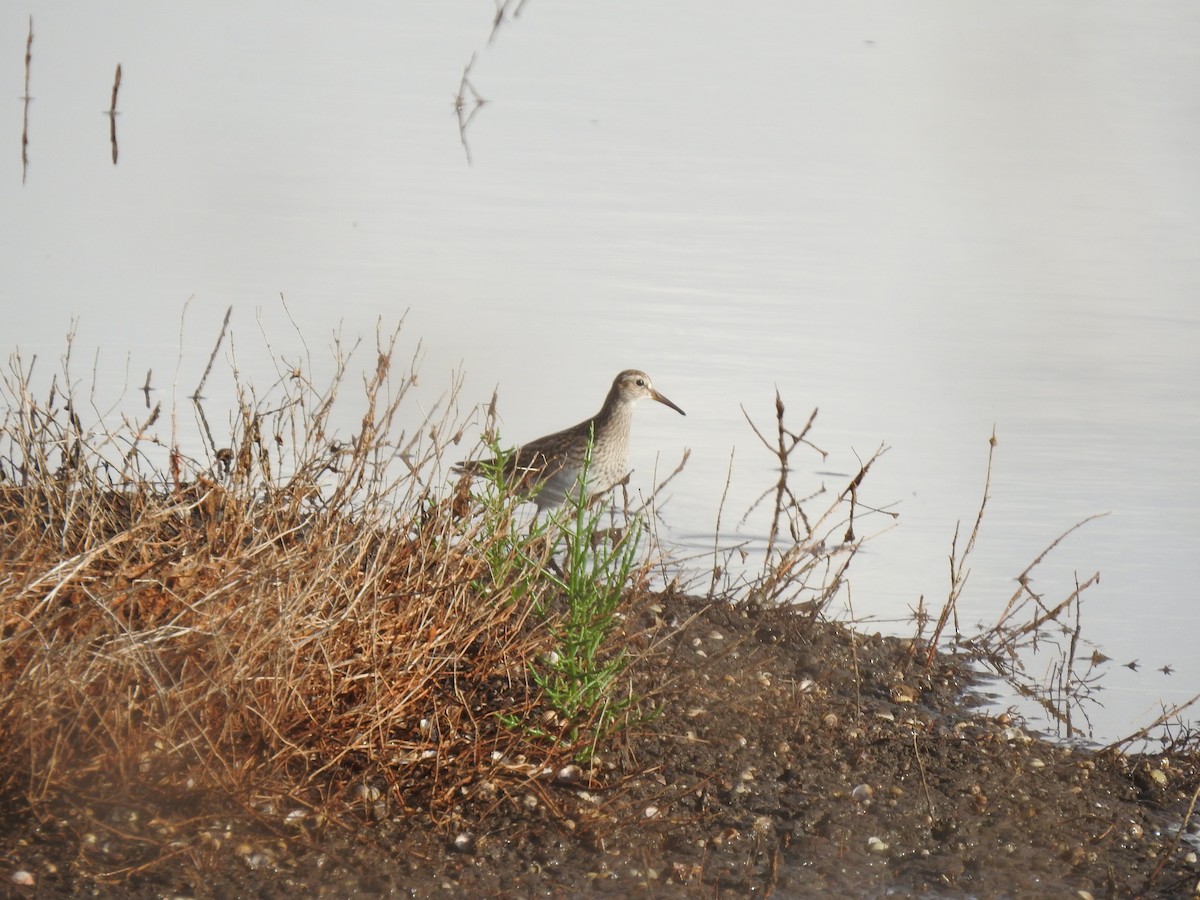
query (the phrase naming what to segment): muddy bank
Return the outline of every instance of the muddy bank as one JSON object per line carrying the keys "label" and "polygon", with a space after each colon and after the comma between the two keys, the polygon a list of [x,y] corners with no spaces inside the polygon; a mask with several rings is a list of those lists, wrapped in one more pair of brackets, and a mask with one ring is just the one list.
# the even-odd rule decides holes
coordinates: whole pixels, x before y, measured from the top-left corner
{"label": "muddy bank", "polygon": [[801,613],[657,595],[625,624],[643,653],[633,674],[636,693],[652,699],[660,711],[610,739],[588,765],[540,772],[518,760],[463,791],[463,800],[440,823],[403,811],[403,798],[367,790],[338,827],[311,809],[266,806],[253,815],[192,798],[130,798],[118,805],[73,804],[39,820],[26,813],[21,798],[9,797],[0,842],[4,889],[14,896],[256,897],[415,896],[800,896],[935,892],[942,896],[1189,896],[1200,881],[1195,835],[1175,835],[1199,781],[1196,755],[1125,757],[1054,746],[1032,738],[1006,717],[978,716],[964,697],[965,673],[954,660],[938,656],[928,670],[912,641],[853,634],[840,625],[810,620]]}

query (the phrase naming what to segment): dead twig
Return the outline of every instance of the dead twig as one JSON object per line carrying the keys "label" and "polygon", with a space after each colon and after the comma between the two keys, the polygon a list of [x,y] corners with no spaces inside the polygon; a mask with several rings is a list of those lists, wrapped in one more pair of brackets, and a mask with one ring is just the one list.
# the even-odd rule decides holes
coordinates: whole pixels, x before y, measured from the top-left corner
{"label": "dead twig", "polygon": [[957,603],[963,592],[970,574],[967,564],[973,552],[987,504],[990,498],[990,483],[995,450],[998,442],[994,428],[989,441],[989,449],[983,494],[970,537],[960,557],[957,552],[960,523],[956,525],[949,558],[950,576],[950,588],[947,600],[943,606],[930,638],[925,663],[926,668],[930,667],[945,628],[950,618],[954,617],[956,635],[959,630],[957,618]]}
{"label": "dead twig", "polygon": [[190,397],[193,402],[198,403],[203,399],[202,392],[205,384],[210,374],[221,345],[227,333],[232,311],[232,305],[227,310],[223,320],[220,332],[202,376],[196,388]]}

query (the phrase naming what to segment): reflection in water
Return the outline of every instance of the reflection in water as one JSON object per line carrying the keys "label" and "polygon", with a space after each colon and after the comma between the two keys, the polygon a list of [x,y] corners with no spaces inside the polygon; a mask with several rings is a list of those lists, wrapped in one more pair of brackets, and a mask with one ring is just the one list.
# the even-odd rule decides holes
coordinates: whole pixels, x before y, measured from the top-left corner
{"label": "reflection in water", "polygon": [[[29,162],[28,148],[29,142],[29,112],[31,100],[30,85],[32,54],[32,46],[34,35],[31,14],[28,20],[28,30],[25,53],[24,84],[24,92],[19,98],[23,103],[23,115],[21,145],[22,173],[22,184],[26,184]],[[116,124],[118,94],[122,78],[122,67],[119,62],[116,67],[111,94],[110,108],[104,113],[109,119],[110,127],[110,141],[112,164],[117,165],[119,153]]]}
{"label": "reflection in water", "polygon": [[[473,160],[466,134],[467,127],[478,111],[487,101],[481,96],[470,81],[469,77],[477,57],[477,53],[472,53],[471,57],[464,69],[458,90],[454,99],[454,104],[460,139],[468,165],[473,165]],[[503,24],[520,16],[526,0],[498,0],[490,32],[487,41],[488,47],[493,44]]]}
{"label": "reflection in water", "polygon": [[526,0],[499,0],[496,5],[496,9],[491,32],[488,38],[488,45],[493,43],[502,24],[509,20],[510,14],[514,19],[519,17],[525,5]]}
{"label": "reflection in water", "polygon": [[28,142],[29,108],[31,99],[30,90],[30,74],[31,68],[33,35],[32,14],[28,20],[28,32],[25,55],[24,92],[21,98],[23,105],[22,152],[22,185],[26,182],[28,166]]}
{"label": "reflection in water", "polygon": [[122,70],[121,64],[117,63],[112,91],[110,107],[106,114],[110,123],[110,141],[113,165],[117,165],[118,157],[118,146],[116,129],[117,103],[118,94],[121,82]]}
{"label": "reflection in water", "polygon": [[[469,80],[470,71],[476,60],[476,54],[473,54],[465,67],[454,102],[455,112],[457,117],[460,140],[469,166],[473,163],[470,149],[466,135],[466,129],[480,108],[487,102],[476,90]],[[471,99],[467,99],[468,92]]]}

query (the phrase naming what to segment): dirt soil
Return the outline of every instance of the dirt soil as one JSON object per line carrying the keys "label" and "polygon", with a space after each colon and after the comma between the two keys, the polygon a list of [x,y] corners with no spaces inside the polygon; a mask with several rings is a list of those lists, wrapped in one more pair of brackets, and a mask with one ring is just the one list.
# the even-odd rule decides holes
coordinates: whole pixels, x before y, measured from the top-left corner
{"label": "dirt soil", "polygon": [[810,620],[802,612],[657,595],[625,627],[644,654],[633,673],[635,693],[662,703],[662,712],[611,738],[590,765],[541,772],[513,761],[511,779],[488,779],[444,820],[396,811],[396,799],[367,790],[352,828],[325,824],[309,811],[279,808],[254,817],[180,799],[174,809],[136,795],[120,806],[73,805],[35,818],[20,798],[10,798],[0,815],[0,892],[23,897],[208,897],[527,896],[766,897],[928,895],[943,897],[1195,897],[1200,879],[1195,830],[1179,832],[1200,779],[1198,758],[1100,754],[1046,743],[1024,732],[1017,721],[973,712],[966,669],[941,655],[926,670],[923,651],[911,641],[853,633],[839,624]]}

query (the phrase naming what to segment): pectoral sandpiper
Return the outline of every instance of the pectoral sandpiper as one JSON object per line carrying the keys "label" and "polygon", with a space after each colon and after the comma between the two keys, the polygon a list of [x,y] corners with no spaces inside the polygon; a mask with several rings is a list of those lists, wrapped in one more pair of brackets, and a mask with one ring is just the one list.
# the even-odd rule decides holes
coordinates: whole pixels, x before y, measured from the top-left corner
{"label": "pectoral sandpiper", "polygon": [[[572,427],[535,439],[515,449],[506,461],[503,474],[507,484],[519,493],[527,495],[536,503],[538,512],[561,504],[576,488],[586,457],[589,440],[592,448],[588,465],[586,490],[589,497],[604,493],[625,479],[629,473],[628,462],[633,408],[642,398],[651,398],[685,415],[682,409],[654,389],[649,377],[642,371],[630,369],[620,372],[614,380],[602,407],[596,415]],[[471,460],[457,464],[455,471],[476,475],[496,466],[496,460]]]}

